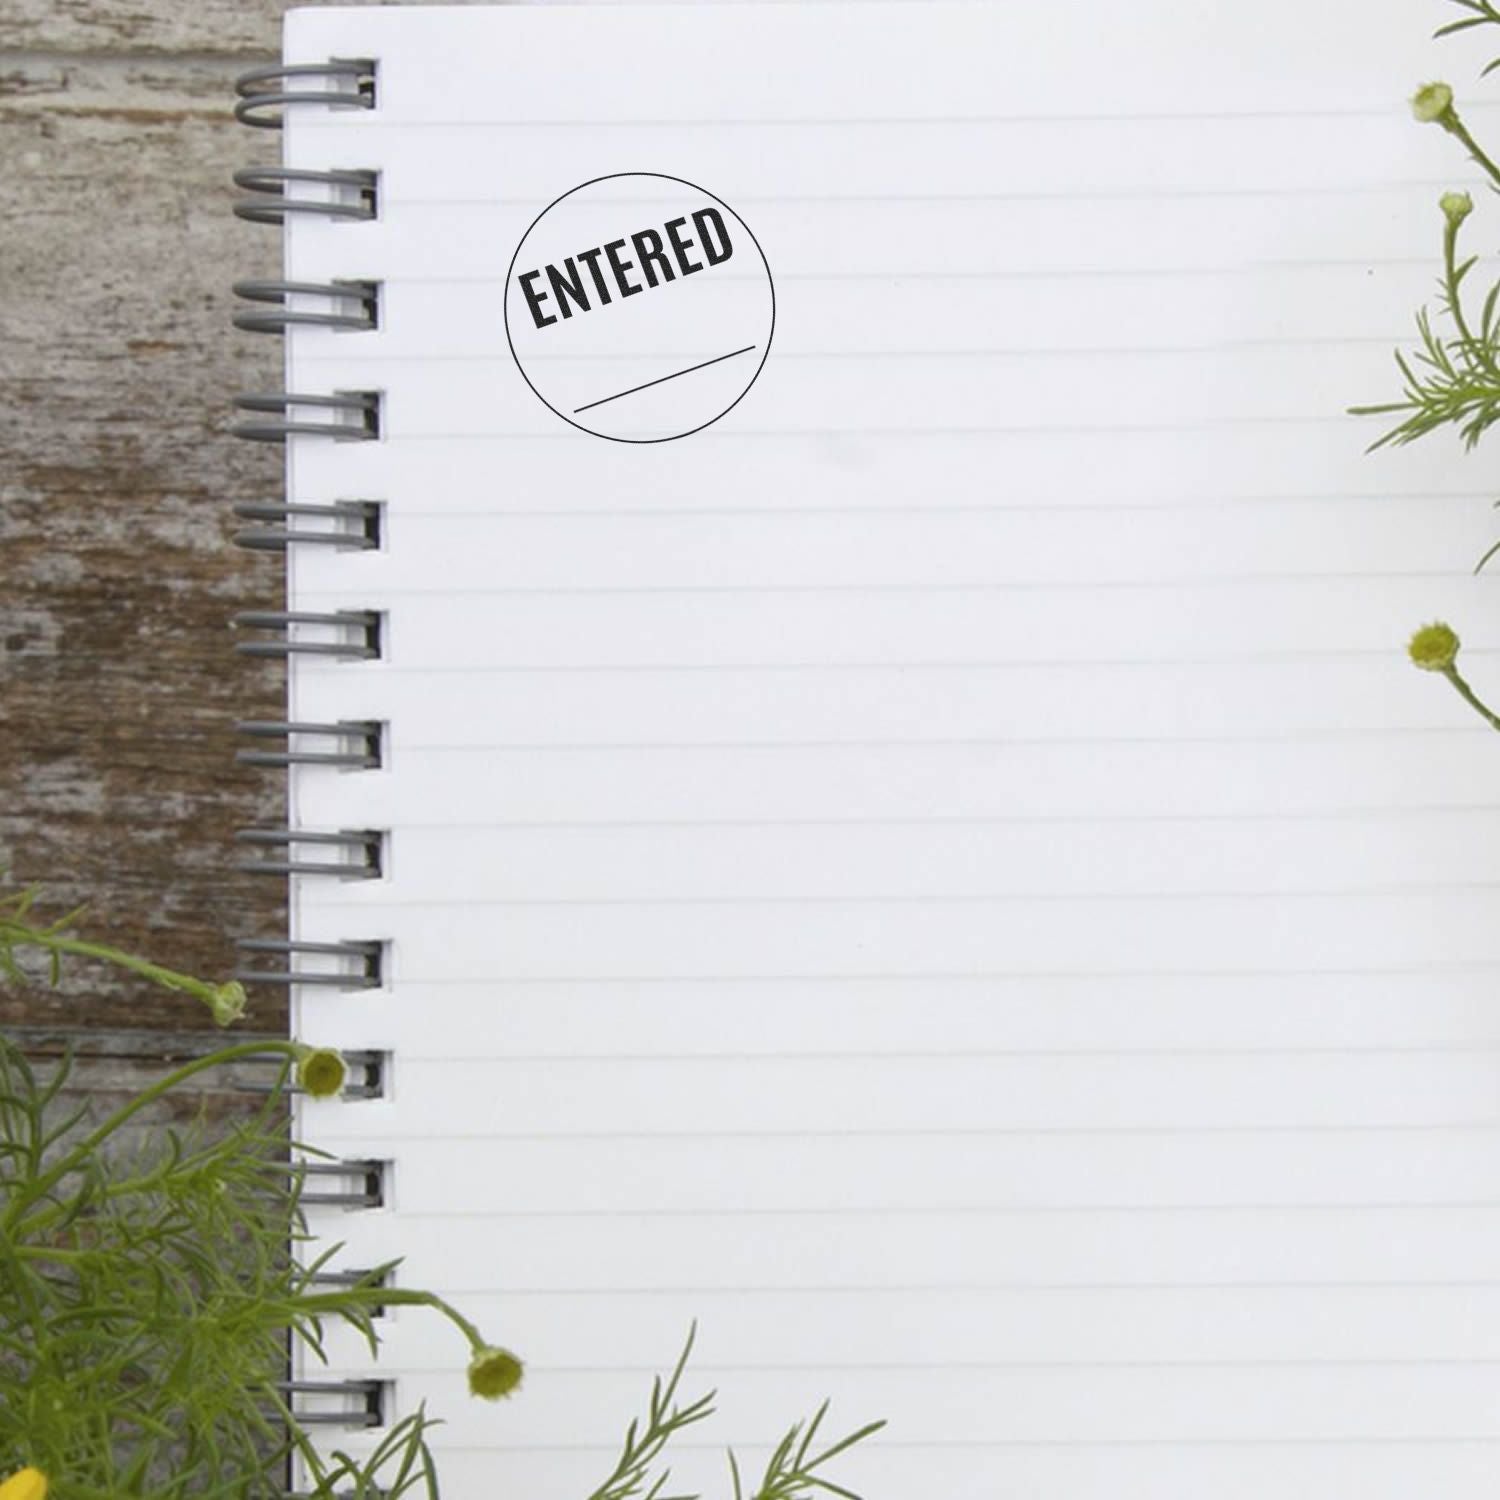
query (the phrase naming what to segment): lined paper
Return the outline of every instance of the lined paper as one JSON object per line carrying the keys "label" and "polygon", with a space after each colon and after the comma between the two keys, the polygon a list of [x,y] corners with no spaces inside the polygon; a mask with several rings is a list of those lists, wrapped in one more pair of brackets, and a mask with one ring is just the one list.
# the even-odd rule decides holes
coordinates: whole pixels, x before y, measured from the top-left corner
{"label": "lined paper", "polygon": [[[384,769],[295,768],[290,794],[299,827],[387,830],[382,879],[296,883],[295,937],[386,941],[386,988],[294,995],[299,1037],[393,1055],[386,1098],[301,1110],[303,1137],[328,1152],[391,1163],[385,1208],[311,1215],[352,1266],[405,1256],[400,1281],[441,1291],[529,1362],[524,1392],[498,1409],[464,1395],[462,1340],[414,1308],[387,1316],[381,1365],[403,1413],[426,1401],[447,1494],[586,1495],[608,1472],[625,1425],[698,1320],[692,1391],[718,1387],[719,1415],[677,1444],[672,1488],[725,1494],[724,1445],[756,1470],[785,1427],[831,1396],[837,1432],[882,1416],[890,1426],[830,1474],[874,1500],[1322,1495],[1488,1495],[1500,1463],[1500,942],[1492,734],[1403,651],[1417,624],[1449,617],[1480,680],[1500,647],[1477,557],[1494,540],[1484,476],[1443,439],[1375,457],[1347,406],[1395,391],[1391,354],[1436,275],[1440,193],[1465,179],[1450,142],[1410,121],[1403,99],[1436,64],[1425,10],[1398,4],[937,4],[338,8],[289,14],[287,59],[378,58],[378,108],[292,114],[287,164],[380,171],[376,222],[289,225],[287,276],[381,280],[379,332],[290,331],[289,390],[383,392],[379,443],[290,442],[290,497],[384,503],[380,552],[295,551],[290,609],[382,611],[382,661],[293,663],[291,718],[384,720]],[[569,427],[526,387],[501,322],[508,264],[538,213],[590,178],[651,171],[703,185],[751,225],[775,279],[776,333],[761,377],[722,421],[675,442],[612,443]],[[721,353],[669,319],[654,340],[597,358],[600,391]],[[360,1341],[332,1333],[331,1374],[368,1373]],[[710,295],[731,310],[757,283],[730,262]]]}

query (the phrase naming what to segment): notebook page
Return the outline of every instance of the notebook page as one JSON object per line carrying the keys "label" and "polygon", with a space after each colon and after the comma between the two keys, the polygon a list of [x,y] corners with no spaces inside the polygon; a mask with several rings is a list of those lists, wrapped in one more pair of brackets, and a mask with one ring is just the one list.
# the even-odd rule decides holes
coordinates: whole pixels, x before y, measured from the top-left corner
{"label": "notebook page", "polygon": [[[426,1400],[448,1494],[585,1495],[609,1472],[623,1427],[698,1319],[691,1389],[719,1388],[719,1416],[677,1444],[672,1489],[725,1494],[724,1444],[756,1470],[784,1427],[831,1395],[833,1432],[882,1416],[890,1427],[830,1475],[874,1499],[1487,1495],[1500,1460],[1500,1207],[1492,736],[1402,651],[1416,624],[1452,617],[1479,677],[1497,642],[1473,561],[1492,539],[1484,475],[1442,442],[1372,459],[1346,405],[1392,391],[1391,354],[1436,271],[1438,193],[1464,179],[1448,143],[1412,124],[1402,101],[1433,62],[1428,11],[1388,0],[1224,7],[1144,0],[1127,6],[919,4],[336,9],[289,16],[288,60],[379,59],[379,108],[290,118],[288,164],[380,170],[376,222],[290,225],[287,276],[381,280],[379,332],[292,331],[288,389],[384,393],[379,443],[289,445],[291,498],[382,500],[386,545],[366,555],[294,552],[291,609],[383,611],[382,661],[295,663],[291,718],[388,722],[384,770],[296,769],[297,825],[389,830],[381,880],[297,884],[295,937],[388,941],[386,990],[296,996],[300,1037],[393,1054],[387,1099],[302,1111],[303,1135],[324,1150],[393,1162],[385,1208],[313,1215],[355,1266],[404,1255],[403,1283],[437,1289],[529,1362],[524,1392],[498,1409],[463,1394],[463,1343],[436,1319],[393,1310],[381,1360],[403,1412]],[[752,230],[774,284],[775,329],[758,378],[721,420],[671,442],[607,441],[539,399],[506,339],[506,274],[533,222],[563,194],[617,173],[625,227],[663,225],[676,200],[645,173],[698,185]],[[636,315],[675,294],[661,286],[629,303],[633,332],[586,365],[599,396],[729,352],[681,323]],[[750,254],[709,270],[722,309],[760,307]],[[332,1374],[368,1372],[358,1340],[332,1338]]]}

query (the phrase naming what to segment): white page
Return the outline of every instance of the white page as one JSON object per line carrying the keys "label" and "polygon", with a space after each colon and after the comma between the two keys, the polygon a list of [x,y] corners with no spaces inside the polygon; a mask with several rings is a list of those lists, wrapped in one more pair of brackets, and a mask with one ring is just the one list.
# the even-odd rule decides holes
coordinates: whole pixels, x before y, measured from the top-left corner
{"label": "white page", "polygon": [[[288,389],[384,393],[379,443],[291,442],[290,498],[384,502],[380,552],[295,551],[291,608],[382,610],[382,661],[295,663],[292,718],[386,720],[385,769],[298,768],[292,798],[301,827],[389,830],[383,878],[296,884],[295,937],[387,941],[386,988],[295,996],[300,1037],[392,1053],[388,1098],[302,1111],[303,1135],[328,1151],[392,1161],[385,1208],[312,1215],[354,1266],[403,1255],[402,1283],[438,1289],[529,1362],[524,1392],[498,1409],[463,1394],[463,1341],[415,1308],[388,1316],[382,1365],[402,1413],[426,1400],[449,1495],[585,1496],[609,1471],[624,1425],[698,1319],[691,1390],[718,1387],[720,1414],[677,1444],[674,1486],[725,1494],[724,1444],[757,1469],[781,1430],[832,1396],[831,1432],[884,1416],[890,1427],[830,1473],[870,1498],[1487,1496],[1500,1446],[1494,750],[1490,733],[1402,651],[1415,625],[1451,615],[1478,678],[1495,655],[1487,582],[1465,576],[1491,537],[1483,473],[1444,440],[1376,458],[1345,406],[1394,391],[1390,354],[1437,270],[1438,193],[1467,179],[1452,143],[1410,121],[1404,96],[1460,56],[1430,45],[1431,8],[1356,0],[1240,7],[1139,3],[353,8],[290,14],[287,60],[378,59],[378,108],[290,113],[288,165],[379,169],[380,217],[368,224],[292,223],[287,276],[381,280],[379,332],[292,331]],[[550,411],[522,378],[502,318],[510,260],[546,206],[592,178],[654,172],[702,186],[753,230],[775,284],[775,330],[758,379],[719,421],[672,442],[604,441]],[[635,318],[587,371],[600,392],[723,353],[661,287],[616,310]],[[749,254],[715,269],[710,313],[756,305]],[[368,1373],[360,1342],[331,1338],[332,1375]],[[621,189],[643,226],[662,203]]]}

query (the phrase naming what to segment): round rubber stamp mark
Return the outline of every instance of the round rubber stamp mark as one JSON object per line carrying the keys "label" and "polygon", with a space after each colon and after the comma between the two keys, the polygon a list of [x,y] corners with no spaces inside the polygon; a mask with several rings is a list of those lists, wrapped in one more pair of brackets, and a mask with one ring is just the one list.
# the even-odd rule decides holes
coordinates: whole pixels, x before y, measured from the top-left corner
{"label": "round rubber stamp mark", "polygon": [[717,421],[743,398],[764,366],[775,324],[774,286],[766,259],[748,224],[721,199],[692,183],[659,173],[624,173],[592,179],[557,198],[534,220],[519,243],[506,275],[504,314],[507,339],[520,372],[535,394],[564,421],[596,436],[622,442],[651,443],[687,436]]}

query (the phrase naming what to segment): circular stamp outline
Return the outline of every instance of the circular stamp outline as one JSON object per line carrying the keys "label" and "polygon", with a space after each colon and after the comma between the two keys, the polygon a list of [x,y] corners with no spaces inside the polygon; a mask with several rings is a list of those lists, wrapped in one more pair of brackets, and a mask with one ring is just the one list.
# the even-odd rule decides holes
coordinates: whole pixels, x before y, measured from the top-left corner
{"label": "circular stamp outline", "polygon": [[[704,430],[734,409],[758,380],[774,338],[776,315],[776,297],[773,277],[765,254],[750,226],[725,200],[687,180],[659,172],[615,172],[590,179],[553,199],[531,222],[518,242],[506,272],[502,302],[502,317],[508,345],[515,365],[533,394],[554,414],[581,432],[608,441],[644,445],[676,440]],[[618,437],[589,428],[560,411],[540,392],[530,378],[514,346],[509,323],[509,292],[520,251],[533,229],[559,202],[596,184],[622,177],[652,177],[685,186],[703,195],[730,212],[749,235],[765,270],[771,299],[771,320],[761,360],[749,381],[734,401],[712,418],[686,431],[655,438]]]}

